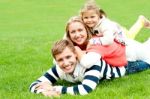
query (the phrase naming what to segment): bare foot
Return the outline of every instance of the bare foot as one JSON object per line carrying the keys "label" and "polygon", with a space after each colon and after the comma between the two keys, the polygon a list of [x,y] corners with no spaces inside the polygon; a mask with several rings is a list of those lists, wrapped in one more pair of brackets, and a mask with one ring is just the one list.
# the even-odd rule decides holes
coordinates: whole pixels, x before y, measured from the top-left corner
{"label": "bare foot", "polygon": [[145,16],[141,15],[140,14],[139,18],[143,23],[145,28],[146,28],[150,29],[150,20],[148,20]]}

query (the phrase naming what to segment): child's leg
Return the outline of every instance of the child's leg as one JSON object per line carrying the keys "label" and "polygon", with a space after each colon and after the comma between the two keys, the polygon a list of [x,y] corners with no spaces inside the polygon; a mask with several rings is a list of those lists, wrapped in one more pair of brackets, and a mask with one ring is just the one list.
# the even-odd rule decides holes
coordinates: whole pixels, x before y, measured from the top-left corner
{"label": "child's leg", "polygon": [[143,44],[138,42],[137,41],[128,39],[127,41],[126,50],[126,56],[128,61],[130,61],[141,60],[148,63],[149,65],[150,63],[150,51],[149,53],[150,44],[148,40],[147,43]]}
{"label": "child's leg", "polygon": [[141,15],[140,15],[138,19],[135,23],[129,30],[127,34],[127,37],[131,39],[134,39],[135,37],[141,29],[143,26],[144,28],[145,17]]}
{"label": "child's leg", "polygon": [[148,40],[143,43],[142,44],[146,47],[148,48],[146,49],[150,49],[150,38],[148,38]]}

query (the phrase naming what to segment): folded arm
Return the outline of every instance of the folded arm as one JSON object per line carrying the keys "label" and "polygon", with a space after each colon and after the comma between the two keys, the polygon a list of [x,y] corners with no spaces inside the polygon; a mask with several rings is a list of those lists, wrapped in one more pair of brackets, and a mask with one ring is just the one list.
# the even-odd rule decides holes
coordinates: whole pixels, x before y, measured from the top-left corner
{"label": "folded arm", "polygon": [[74,95],[78,94],[81,95],[85,95],[89,93],[94,90],[95,90],[96,87],[99,82],[100,78],[100,73],[99,69],[100,71],[100,66],[96,65],[93,66],[86,71],[85,74],[83,81],[82,80],[81,84],[79,84],[72,86],[69,87],[65,86],[54,86],[55,90],[57,90],[57,92],[60,92],[62,94],[69,94]]}

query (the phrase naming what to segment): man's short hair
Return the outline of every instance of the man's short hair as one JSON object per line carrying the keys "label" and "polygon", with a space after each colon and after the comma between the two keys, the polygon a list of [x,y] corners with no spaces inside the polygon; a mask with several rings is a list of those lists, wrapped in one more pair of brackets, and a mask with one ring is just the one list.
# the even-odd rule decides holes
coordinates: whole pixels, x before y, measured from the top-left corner
{"label": "man's short hair", "polygon": [[56,58],[55,56],[58,54],[62,53],[67,46],[71,51],[75,53],[75,48],[72,42],[68,40],[62,39],[63,40],[56,41],[53,46],[51,50],[53,57]]}

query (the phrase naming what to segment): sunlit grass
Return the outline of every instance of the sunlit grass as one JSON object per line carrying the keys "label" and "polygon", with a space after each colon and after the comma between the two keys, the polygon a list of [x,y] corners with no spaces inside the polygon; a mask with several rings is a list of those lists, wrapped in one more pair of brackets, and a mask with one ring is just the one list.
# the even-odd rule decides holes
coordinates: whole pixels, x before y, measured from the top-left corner
{"label": "sunlit grass", "polygon": [[[77,15],[80,8],[83,4],[85,0],[0,0],[0,99],[50,99],[43,96],[30,93],[28,89],[30,84],[45,72],[52,64],[52,58],[50,53],[50,49],[53,42],[61,38],[65,31],[65,25],[68,18],[74,15]],[[88,95],[84,96],[79,96],[63,95],[59,98],[70,99],[80,99],[84,98],[89,99],[141,99],[150,98],[150,88],[149,90],[150,82],[150,71],[148,70],[140,73],[109,81],[104,81],[98,85],[97,89]],[[107,0],[97,0],[97,2],[107,13],[109,18],[118,22],[122,25],[128,28],[134,23],[138,16],[138,15],[142,14],[150,18],[149,8],[150,10],[150,4],[148,0],[128,0],[124,1],[118,0],[113,1]],[[142,29],[136,38],[137,40],[142,42],[147,39],[150,35],[150,31],[147,29]]]}

